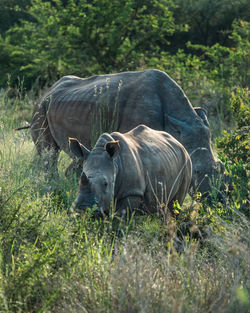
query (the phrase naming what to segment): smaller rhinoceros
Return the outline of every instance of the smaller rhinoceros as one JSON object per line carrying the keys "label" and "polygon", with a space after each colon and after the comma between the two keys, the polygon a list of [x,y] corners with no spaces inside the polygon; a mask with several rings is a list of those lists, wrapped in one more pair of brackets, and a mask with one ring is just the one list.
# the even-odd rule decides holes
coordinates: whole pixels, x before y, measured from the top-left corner
{"label": "smaller rhinoceros", "polygon": [[160,204],[164,203],[171,209],[175,200],[182,204],[187,193],[192,177],[192,165],[189,155],[183,146],[171,135],[163,131],[156,131],[144,125],[140,125],[125,134],[114,132],[110,134],[106,133],[102,134],[97,141],[92,151],[89,150],[75,139],[71,138],[69,140],[70,149],[74,156],[84,161],[79,187],[79,194],[73,205],[74,209],[81,210],[88,208],[92,208],[95,204],[100,212],[108,213],[112,199],[115,199],[117,212],[119,216],[124,215],[128,208],[130,211],[136,209],[148,212],[156,212]]}

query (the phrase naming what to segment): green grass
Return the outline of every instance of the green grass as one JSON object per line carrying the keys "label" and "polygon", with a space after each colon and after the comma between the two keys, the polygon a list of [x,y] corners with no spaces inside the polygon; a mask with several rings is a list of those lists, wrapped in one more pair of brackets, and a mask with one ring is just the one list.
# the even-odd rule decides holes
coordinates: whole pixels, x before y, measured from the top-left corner
{"label": "green grass", "polygon": [[[24,120],[29,120],[32,108],[32,100],[27,97],[11,99],[2,94],[0,100],[0,275],[0,312],[149,312],[161,313],[194,312],[204,313],[223,312],[248,312],[250,304],[249,293],[249,267],[250,263],[249,246],[249,221],[236,209],[234,203],[226,203],[233,211],[229,219],[225,213],[221,214],[221,204],[207,210],[198,201],[186,201],[177,221],[169,217],[155,216],[135,216],[129,221],[117,220],[111,217],[100,220],[92,218],[90,212],[80,215],[70,213],[69,208],[77,192],[77,177],[65,178],[63,172],[70,160],[64,153],[60,156],[59,177],[50,180],[44,173],[35,153],[35,149],[28,130],[18,132],[12,131]],[[229,208],[223,208],[228,212]]]}

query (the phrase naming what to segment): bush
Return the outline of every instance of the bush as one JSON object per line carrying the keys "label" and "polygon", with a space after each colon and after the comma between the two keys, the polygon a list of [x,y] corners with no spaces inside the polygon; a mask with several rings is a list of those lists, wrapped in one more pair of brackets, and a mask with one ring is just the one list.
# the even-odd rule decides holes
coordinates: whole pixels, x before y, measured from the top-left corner
{"label": "bush", "polygon": [[17,76],[24,77],[29,88],[37,78],[44,84],[50,84],[63,75],[74,74],[82,77],[100,73],[134,69],[138,67],[141,57],[145,54],[150,54],[152,50],[160,50],[160,45],[167,46],[168,42],[166,36],[170,36],[180,27],[175,25],[171,9],[174,5],[174,0],[150,1],[137,1],[133,0],[112,2],[104,0],[85,1],[87,0],[68,1],[64,4],[60,1],[50,1],[32,0],[31,6],[26,9],[31,18],[21,20],[19,24],[11,27],[0,39],[0,61],[3,65],[7,64],[0,78],[0,85],[5,86],[8,72],[14,80]]}
{"label": "bush", "polygon": [[234,191],[232,195],[234,200],[240,203],[241,207],[245,208],[244,211],[249,217],[249,178],[250,164],[249,160],[250,122],[249,90],[237,88],[232,94],[230,102],[231,107],[236,124],[236,129],[230,132],[224,131],[224,137],[217,139],[217,146],[219,151],[219,155],[225,165],[227,170],[233,181],[233,187]]}
{"label": "bush", "polygon": [[249,70],[250,60],[250,23],[246,21],[239,20],[235,20],[233,24],[233,28],[228,37],[232,42],[231,47],[224,46],[218,43],[217,43],[210,47],[201,45],[194,45],[189,42],[188,47],[201,51],[201,59],[205,59],[209,61],[207,64],[208,66],[207,70],[211,71],[209,76],[224,86],[239,86],[245,88],[249,86],[250,80],[250,74]]}

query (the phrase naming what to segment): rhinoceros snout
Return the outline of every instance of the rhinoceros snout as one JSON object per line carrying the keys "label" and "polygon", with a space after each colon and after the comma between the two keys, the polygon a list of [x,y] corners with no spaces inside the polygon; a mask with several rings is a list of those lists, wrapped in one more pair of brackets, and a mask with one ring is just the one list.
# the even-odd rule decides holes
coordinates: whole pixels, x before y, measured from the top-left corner
{"label": "rhinoceros snout", "polygon": [[73,209],[76,211],[80,211],[80,212],[84,211],[88,208],[92,209],[95,205],[97,208],[99,204],[96,198],[96,197],[87,196],[83,194],[79,193],[78,196],[72,205]]}

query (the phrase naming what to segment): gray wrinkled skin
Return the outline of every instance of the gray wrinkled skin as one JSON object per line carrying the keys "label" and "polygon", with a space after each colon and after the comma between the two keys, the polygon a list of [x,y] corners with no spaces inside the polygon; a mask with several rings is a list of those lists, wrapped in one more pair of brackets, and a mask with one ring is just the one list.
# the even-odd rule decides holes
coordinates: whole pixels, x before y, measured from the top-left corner
{"label": "gray wrinkled skin", "polygon": [[220,174],[221,164],[216,162],[211,147],[209,125],[205,111],[201,108],[193,108],[183,91],[166,73],[156,70],[147,70],[139,72],[125,72],[116,74],[95,76],[84,79],[73,76],[66,76],[57,81],[45,95],[36,104],[31,125],[31,133],[39,154],[46,149],[54,152],[52,158],[56,166],[59,151],[63,150],[70,154],[68,147],[68,137],[76,138],[88,148],[91,148],[91,129],[93,132],[93,117],[97,116],[101,117],[101,107],[105,104],[108,108],[105,113],[105,118],[110,121],[115,118],[117,122],[110,131],[126,132],[140,124],[144,124],[156,130],[163,130],[171,134],[185,147],[192,159],[193,169],[192,189],[197,189],[204,193],[210,190],[209,179]]}
{"label": "gray wrinkled skin", "polygon": [[74,204],[75,210],[83,210],[88,207],[98,206],[99,210],[105,213],[109,211],[111,201],[115,199],[117,206],[117,214],[121,216],[125,214],[127,207],[131,210],[138,209],[149,212],[155,212],[161,203],[167,204],[170,209],[172,209],[173,201],[177,200],[182,204],[189,188],[192,174],[192,166],[190,157],[186,150],[179,142],[166,132],[153,130],[143,124],[124,134],[116,132],[110,134],[106,133],[101,135],[92,151],[89,151],[85,146],[80,144],[76,139],[70,139],[69,144],[71,152],[78,158],[84,160],[82,172],[79,185],[79,194]]}

